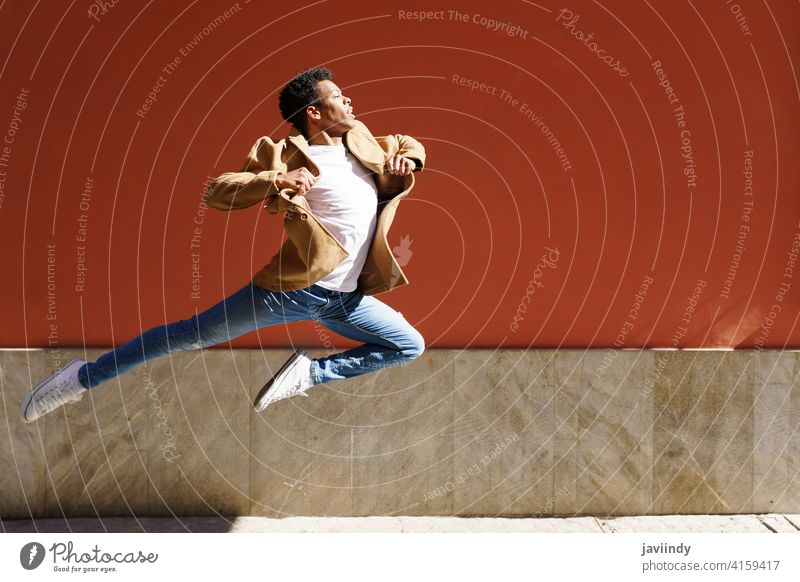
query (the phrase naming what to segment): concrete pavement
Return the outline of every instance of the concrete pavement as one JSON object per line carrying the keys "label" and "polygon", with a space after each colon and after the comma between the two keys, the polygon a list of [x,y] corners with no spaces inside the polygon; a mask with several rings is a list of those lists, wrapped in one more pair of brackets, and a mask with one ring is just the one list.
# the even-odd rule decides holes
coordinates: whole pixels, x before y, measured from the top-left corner
{"label": "concrete pavement", "polygon": [[17,520],[0,520],[0,531],[8,533],[83,533],[104,532],[225,533],[291,533],[306,532],[413,533],[436,532],[489,533],[757,533],[800,533],[800,515],[769,514],[751,515],[691,515],[618,517],[518,518],[402,517],[294,517],[279,519],[255,517],[204,517],[138,518],[123,517]]}

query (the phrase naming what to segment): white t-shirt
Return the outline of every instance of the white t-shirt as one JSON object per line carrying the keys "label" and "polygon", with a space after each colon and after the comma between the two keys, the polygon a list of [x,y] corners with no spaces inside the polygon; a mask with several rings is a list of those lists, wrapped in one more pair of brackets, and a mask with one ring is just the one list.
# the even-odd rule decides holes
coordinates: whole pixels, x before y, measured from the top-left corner
{"label": "white t-shirt", "polygon": [[312,158],[320,169],[320,177],[316,184],[305,194],[310,210],[341,244],[350,255],[328,275],[315,283],[325,288],[345,292],[354,291],[357,287],[357,281],[367,257],[375,230],[377,218],[377,189],[373,178],[357,159],[341,144],[336,146],[326,145],[309,145]]}

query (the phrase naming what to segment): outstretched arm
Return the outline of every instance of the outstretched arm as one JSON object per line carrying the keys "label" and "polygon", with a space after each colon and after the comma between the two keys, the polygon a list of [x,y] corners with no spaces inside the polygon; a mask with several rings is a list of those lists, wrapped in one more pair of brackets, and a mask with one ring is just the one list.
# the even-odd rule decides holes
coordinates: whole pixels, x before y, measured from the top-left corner
{"label": "outstretched arm", "polygon": [[[247,208],[272,196],[277,196],[280,189],[278,179],[280,172],[273,169],[273,160],[266,157],[276,149],[268,137],[262,137],[253,146],[239,172],[226,172],[218,177],[207,187],[204,198],[208,206],[217,210],[228,211]],[[274,147],[264,147],[270,145]]]}

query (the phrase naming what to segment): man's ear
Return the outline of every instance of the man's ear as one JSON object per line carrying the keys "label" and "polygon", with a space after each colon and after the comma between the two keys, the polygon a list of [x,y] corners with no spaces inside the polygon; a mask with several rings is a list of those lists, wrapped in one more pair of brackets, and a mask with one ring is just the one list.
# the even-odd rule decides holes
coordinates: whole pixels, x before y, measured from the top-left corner
{"label": "man's ear", "polygon": [[321,118],[321,113],[318,108],[312,105],[308,105],[306,109],[306,114],[316,120],[322,119]]}

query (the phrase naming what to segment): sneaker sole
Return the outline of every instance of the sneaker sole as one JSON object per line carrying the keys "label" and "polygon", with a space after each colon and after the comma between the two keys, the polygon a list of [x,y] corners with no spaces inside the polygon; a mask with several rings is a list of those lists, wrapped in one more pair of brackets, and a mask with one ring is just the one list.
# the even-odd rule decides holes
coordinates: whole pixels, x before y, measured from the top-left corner
{"label": "sneaker sole", "polygon": [[[39,417],[29,420],[27,416],[27,411],[33,399],[39,390],[52,379],[55,373],[41,382],[33,389],[29,392],[20,409],[24,422],[29,424],[35,422]],[[82,360],[78,359],[72,359],[63,366],[59,372],[67,370],[73,363],[77,362],[86,363]]]}
{"label": "sneaker sole", "polygon": [[264,386],[258,394],[253,405],[256,412],[262,412],[266,407],[266,405],[262,405],[262,401],[266,400],[270,395],[271,390],[284,376],[296,366],[300,356],[307,356],[305,350],[301,348],[296,351],[283,365],[273,377]]}

